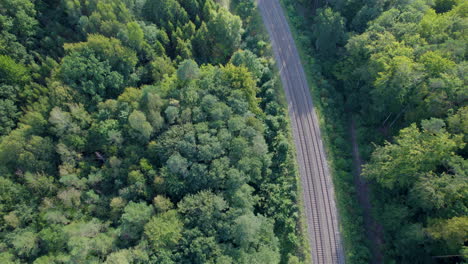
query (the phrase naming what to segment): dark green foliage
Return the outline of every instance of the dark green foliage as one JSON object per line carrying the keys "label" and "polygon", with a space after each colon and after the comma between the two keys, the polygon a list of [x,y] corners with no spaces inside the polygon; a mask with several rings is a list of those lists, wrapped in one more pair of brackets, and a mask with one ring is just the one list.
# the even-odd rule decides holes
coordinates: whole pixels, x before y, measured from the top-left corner
{"label": "dark green foliage", "polygon": [[69,54],[63,58],[60,69],[58,73],[59,78],[66,84],[79,91],[86,97],[79,102],[89,105],[90,101],[95,104],[105,99],[117,97],[122,91],[125,84],[129,83],[130,79],[130,75],[134,69],[137,59],[133,51],[121,45],[119,40],[98,35],[90,35],[87,42],[72,44],[65,47]]}
{"label": "dark green foliage", "polygon": [[20,115],[19,110],[16,104],[17,100],[18,86],[2,85],[0,88],[0,135],[8,134],[15,125],[17,119]]}
{"label": "dark green foliage", "polygon": [[96,102],[99,102],[108,97],[108,94],[118,94],[122,89],[124,80],[122,75],[115,71],[111,71],[111,67],[107,61],[101,62],[90,52],[85,51],[81,54],[77,53],[73,53],[63,59],[59,74],[64,83],[75,89],[81,89],[83,94],[89,96],[88,98]]}
{"label": "dark green foliage", "polygon": [[194,48],[195,54],[198,60],[203,63],[207,62],[218,63],[225,63],[230,57],[240,46],[242,29],[242,22],[240,18],[231,14],[227,11],[221,8],[217,13],[212,14],[212,18],[206,24],[202,24],[193,40],[192,44]]}
{"label": "dark green foliage", "polygon": [[[34,42],[33,40],[38,28],[38,21],[36,17],[37,13],[34,3],[28,0],[2,0],[0,3],[1,8],[0,11],[0,26],[1,30],[0,35],[0,55],[7,55],[12,57],[17,60],[29,59],[31,54],[27,54],[26,48],[32,47]],[[0,65],[2,60],[0,56]]]}
{"label": "dark green foliage", "polygon": [[338,12],[334,12],[331,8],[326,8],[322,9],[317,10],[316,18],[314,20],[314,27],[312,33],[313,37],[315,40],[315,48],[319,54],[326,57],[330,57],[336,53],[337,46],[341,46],[345,41],[345,23],[343,19]]}
{"label": "dark green foliage", "polygon": [[146,1],[145,12],[145,17],[150,21],[154,22],[155,24],[164,28],[167,30],[172,31],[177,27],[185,25],[189,20],[188,14],[178,1],[174,0],[164,1],[150,0]]}

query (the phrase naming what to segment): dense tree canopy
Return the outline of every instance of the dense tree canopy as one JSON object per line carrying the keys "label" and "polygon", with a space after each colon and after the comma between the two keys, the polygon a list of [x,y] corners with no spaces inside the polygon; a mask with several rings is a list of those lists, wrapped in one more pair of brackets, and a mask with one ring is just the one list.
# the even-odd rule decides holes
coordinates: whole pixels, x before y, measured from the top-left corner
{"label": "dense tree canopy", "polygon": [[[467,128],[466,117],[468,97],[466,51],[467,44],[466,32],[468,25],[466,1],[451,0],[421,1],[372,1],[350,0],[319,1],[313,0],[283,0],[291,10],[294,5],[299,11],[306,7],[314,12],[296,12],[306,19],[292,18],[301,31],[300,41],[304,42],[307,55],[313,57],[315,78],[327,121],[331,123],[335,120],[348,124],[351,117],[360,127],[360,146],[367,161],[362,172],[370,184],[374,215],[383,229],[381,252],[385,263],[465,263],[467,259],[467,209],[468,203],[467,182]],[[368,262],[366,252],[350,244],[353,252],[348,251],[348,258],[354,263]],[[347,150],[345,141],[331,141],[331,146]]]}
{"label": "dense tree canopy", "polygon": [[247,12],[240,17],[230,12],[226,1],[198,0],[128,0],[54,1],[0,0],[0,263],[266,263],[287,263],[288,258],[301,259],[297,207],[287,206],[297,202],[296,174],[284,110],[276,93],[279,88],[273,76],[273,62],[262,55],[268,53],[265,45],[249,50],[251,43],[261,42],[261,35],[245,33],[243,27],[252,28],[259,25],[244,23],[257,15],[254,6],[234,1],[232,6],[242,5]]}
{"label": "dense tree canopy", "polygon": [[[377,208],[385,212],[379,219],[386,231],[387,247],[393,251],[388,255],[404,262],[420,263],[431,261],[429,256],[464,255],[467,233],[467,195],[466,132],[458,122],[466,107],[467,96],[465,51],[466,41],[462,33],[467,27],[466,15],[461,10],[466,9],[466,3],[459,2],[451,4],[438,2],[433,7],[416,1],[389,9],[372,21],[364,33],[351,38],[346,47],[349,57],[343,65],[345,81],[348,91],[361,97],[360,101],[354,101],[362,113],[368,115],[368,124],[390,130],[403,128],[393,142],[376,148],[364,173],[374,184],[375,192],[386,193],[376,200]],[[464,240],[450,234],[454,229]],[[451,261],[459,261],[452,257]]]}

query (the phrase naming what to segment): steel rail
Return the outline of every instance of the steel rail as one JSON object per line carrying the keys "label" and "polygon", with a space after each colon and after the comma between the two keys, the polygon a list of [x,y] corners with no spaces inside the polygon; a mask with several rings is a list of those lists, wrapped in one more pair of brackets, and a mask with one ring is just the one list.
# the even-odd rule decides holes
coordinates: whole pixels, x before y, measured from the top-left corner
{"label": "steel rail", "polygon": [[286,94],[296,148],[299,167],[304,194],[304,200],[308,225],[308,233],[311,244],[311,253],[313,262],[326,264],[337,263],[344,263],[344,255],[338,221],[333,185],[328,166],[322,140],[317,116],[314,110],[312,98],[307,83],[306,77],[285,16],[278,0],[258,0],[258,6],[271,39],[276,60],[280,66],[280,75]]}

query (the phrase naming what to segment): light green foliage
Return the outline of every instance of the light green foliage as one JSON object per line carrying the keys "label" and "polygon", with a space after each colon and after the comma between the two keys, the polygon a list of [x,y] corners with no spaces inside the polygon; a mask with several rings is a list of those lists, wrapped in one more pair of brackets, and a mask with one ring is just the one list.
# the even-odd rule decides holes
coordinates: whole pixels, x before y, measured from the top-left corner
{"label": "light green foliage", "polygon": [[[190,243],[184,253],[184,258],[193,263],[278,263],[278,257],[276,241],[276,237],[272,234],[271,223],[261,222],[266,218],[251,216],[241,216],[236,219],[231,217],[237,213],[228,207],[227,203],[221,197],[210,192],[203,191],[195,195],[185,197],[179,204],[179,210],[187,229],[183,234],[189,241],[181,243]],[[236,246],[242,245],[246,247],[235,250],[234,255],[216,242],[227,235],[232,238]],[[240,237],[246,235],[248,240],[244,243]]]}
{"label": "light green foliage", "polygon": [[447,121],[448,121],[449,130],[456,134],[464,134],[464,142],[468,144],[468,106],[467,106],[460,108],[455,114],[449,117]]}
{"label": "light green foliage", "polygon": [[188,161],[179,154],[177,153],[173,155],[167,160],[167,166],[170,172],[175,174],[179,174],[183,176],[187,176],[188,172]]}
{"label": "light green foliage", "polygon": [[159,195],[153,198],[153,204],[155,208],[158,213],[163,213],[173,208],[174,206],[172,202],[167,198],[163,196]]}
{"label": "light green foliage", "polygon": [[120,94],[118,98],[117,97],[118,102],[126,103],[127,104],[133,108],[138,108],[138,102],[140,99],[142,95],[142,91],[139,89],[131,87],[127,87],[122,94]]}
{"label": "light green foliage", "polygon": [[145,225],[145,234],[148,238],[155,251],[158,251],[166,249],[173,249],[181,238],[181,233],[183,228],[183,224],[178,218],[176,210],[171,210],[155,216]]}
{"label": "light green foliage", "polygon": [[224,83],[231,86],[236,89],[238,89],[243,92],[245,97],[248,101],[250,110],[255,113],[258,113],[259,109],[258,108],[258,102],[256,96],[257,88],[250,72],[244,67],[236,67],[231,64],[229,64],[222,68],[223,74],[222,78]]}
{"label": "light green foliage", "polygon": [[[465,145],[462,135],[453,135],[446,131],[444,122],[440,118],[422,121],[422,130],[418,129],[414,124],[402,130],[394,143],[379,147],[373,153],[370,162],[364,168],[364,175],[373,180],[380,190],[387,193],[380,199],[385,204],[393,203],[392,209],[385,205],[381,205],[386,213],[378,218],[388,232],[392,232],[393,246],[404,256],[409,256],[416,251],[420,255],[424,254],[414,246],[424,244],[424,227],[428,228],[429,233],[436,244],[440,243],[444,246],[433,246],[430,250],[436,254],[446,254],[460,251],[464,240],[456,236],[450,229],[450,224],[460,227],[459,231],[463,230],[463,224],[454,219],[452,223],[447,218],[456,216],[463,217],[468,211],[467,191],[468,183],[466,176],[466,160],[456,154]],[[442,229],[442,224],[447,221],[447,230]],[[392,198],[398,194],[402,202]],[[423,223],[419,223],[419,219],[424,219]]]}
{"label": "light green foliage", "polygon": [[125,264],[135,262],[142,262],[144,263],[149,261],[149,257],[147,253],[143,250],[139,248],[133,248],[131,249],[124,249],[114,252],[109,255],[104,263],[107,264]]}
{"label": "light green foliage", "polygon": [[131,263],[131,262],[133,259],[131,255],[131,251],[129,250],[124,249],[113,253],[109,255],[104,263],[109,264],[122,264]]}
{"label": "light green foliage", "polygon": [[24,171],[51,171],[52,164],[49,162],[51,158],[55,156],[53,150],[54,147],[50,138],[45,138],[35,135],[30,135],[28,134],[30,127],[25,126],[11,132],[11,133],[0,140],[0,163],[7,168],[12,168],[21,169]]}
{"label": "light green foliage", "polygon": [[435,171],[437,167],[448,161],[454,157],[453,153],[464,146],[461,137],[451,135],[441,128],[436,131],[425,129],[421,132],[413,123],[413,125],[401,131],[394,144],[387,143],[384,147],[377,148],[373,155],[371,162],[364,170],[364,174],[371,178],[376,180],[379,184],[387,188],[408,188],[417,180],[421,172],[428,172]]}
{"label": "light green foliage", "polygon": [[[466,90],[462,87],[464,78],[460,71],[465,71],[466,66],[462,63],[464,55],[460,48],[464,41],[460,34],[466,19],[456,13],[456,8],[444,14],[438,14],[427,6],[416,3],[407,5],[408,10],[391,9],[381,14],[381,16],[372,22],[367,31],[350,39],[347,45],[348,59],[344,66],[344,78],[347,83],[348,93],[355,93],[362,98],[366,98],[370,93],[371,97],[367,100],[361,100],[354,102],[367,112],[371,117],[370,122],[383,122],[389,115],[391,121],[407,120],[412,122],[433,116],[438,117],[444,117],[445,113],[453,107],[457,108],[462,104],[460,98],[466,97]],[[435,50],[429,47],[437,45]]]}
{"label": "light green foliage", "polygon": [[232,15],[224,9],[220,9],[214,16],[214,18],[207,23],[208,33],[215,39],[211,44],[212,50],[211,55],[214,59],[213,60],[214,63],[223,63],[229,58],[231,54],[239,48],[241,39],[242,27],[242,22],[240,18]]}
{"label": "light green foliage", "polygon": [[148,141],[153,131],[153,129],[150,123],[148,122],[147,121],[145,116],[142,112],[135,110],[130,115],[128,120],[130,125],[133,129],[137,131]]}
{"label": "light green foliage", "polygon": [[7,264],[15,264],[19,263],[19,261],[15,259],[14,255],[8,252],[4,252],[0,253],[0,262]]}
{"label": "light green foliage", "polygon": [[[271,221],[269,224],[267,219],[261,216],[254,216],[252,213],[247,215],[243,215],[239,217],[235,220],[236,225],[233,229],[233,238],[236,244],[243,248],[257,248],[264,243],[260,240],[266,240],[273,244],[277,243],[276,239],[274,235],[271,231],[273,227]],[[278,257],[277,253],[272,256],[273,259]]]}
{"label": "light green foliage", "polygon": [[14,61],[11,57],[4,55],[0,55],[0,83],[5,84],[23,84],[29,80],[28,72],[27,68],[20,64]]}
{"label": "light green foliage", "polygon": [[52,130],[53,129],[56,135],[61,136],[65,134],[73,125],[70,114],[61,110],[59,107],[54,107],[50,113],[49,122],[53,126]]}
{"label": "light green foliage", "polygon": [[39,239],[36,233],[32,231],[26,230],[19,230],[12,234],[11,243],[13,249],[18,255],[23,257],[30,258],[34,257],[39,251],[39,244],[38,246]]}
{"label": "light green foliage", "polygon": [[83,33],[101,33],[107,35],[117,34],[118,31],[125,28],[125,24],[131,20],[131,13],[125,6],[124,1],[116,0],[118,1],[110,0],[93,0],[89,1],[77,0],[79,1],[64,0],[62,3],[63,7],[62,7],[69,17],[72,23]]}
{"label": "light green foliage", "polygon": [[[378,112],[383,114],[386,112],[397,112],[401,109],[408,103],[409,99],[408,97],[419,83],[421,77],[418,72],[418,65],[409,58],[404,56],[397,56],[386,62],[383,62],[382,68],[385,69],[385,72],[379,72],[379,77],[374,81],[375,89],[371,92]],[[378,62],[376,63],[382,63],[382,61],[379,57]]]}
{"label": "light green foliage", "polygon": [[131,22],[127,24],[128,36],[128,42],[130,46],[137,50],[141,49],[143,45],[144,39],[144,33],[138,23],[134,22]]}
{"label": "light green foliage", "polygon": [[182,62],[177,70],[177,75],[179,80],[185,81],[192,80],[196,79],[199,75],[199,70],[198,66],[195,61],[191,60],[187,60]]}
{"label": "light green foliage", "polygon": [[456,217],[446,220],[437,220],[428,228],[428,232],[433,238],[443,240],[447,245],[449,249],[456,251],[460,250],[461,247],[463,247],[465,242],[468,235],[468,216],[462,216],[460,217]]}
{"label": "light green foliage", "polygon": [[164,120],[161,114],[162,101],[160,97],[156,94],[150,92],[146,92],[142,98],[141,100],[142,105],[145,109],[147,118],[153,127],[154,131],[159,131],[164,125]]}
{"label": "light green foliage", "polygon": [[111,94],[117,94],[122,88],[124,80],[122,75],[117,72],[111,70],[111,68],[108,62],[100,62],[93,54],[82,55],[77,53],[73,53],[62,60],[62,66],[59,73],[62,80],[73,88],[82,90],[82,92],[90,97],[95,102],[100,102]]}
{"label": "light green foliage", "polygon": [[174,73],[175,69],[172,64],[169,58],[161,57],[156,57],[151,63],[150,65],[151,69],[151,76],[153,80],[157,82],[162,81],[165,76],[168,76]]}
{"label": "light green foliage", "polygon": [[440,52],[436,52],[430,51],[422,55],[420,58],[421,63],[424,65],[425,71],[430,77],[438,77],[445,72],[451,70],[455,67],[455,63],[449,59],[445,58],[444,57]]}
{"label": "light green foliage", "polygon": [[437,211],[439,215],[448,215],[457,214],[460,212],[466,212],[468,208],[465,202],[467,193],[468,181],[464,178],[465,174],[459,168],[455,167],[458,164],[450,164],[457,173],[453,175],[446,173],[439,175],[432,173],[428,173],[419,180],[410,191],[409,196],[409,203],[415,207],[427,212],[432,212]]}
{"label": "light green foliage", "polygon": [[153,214],[153,208],[142,202],[138,203],[131,202],[124,208],[124,212],[122,215],[121,220],[121,232],[120,236],[131,242],[139,238],[144,230],[144,226],[150,219]]}
{"label": "light green foliage", "polygon": [[207,235],[213,235],[219,232],[223,232],[223,229],[227,228],[226,223],[221,220],[227,217],[228,215],[221,213],[229,208],[226,202],[223,198],[208,191],[204,191],[194,195],[190,195],[184,198],[178,205],[179,211],[186,227],[189,228],[196,228]]}

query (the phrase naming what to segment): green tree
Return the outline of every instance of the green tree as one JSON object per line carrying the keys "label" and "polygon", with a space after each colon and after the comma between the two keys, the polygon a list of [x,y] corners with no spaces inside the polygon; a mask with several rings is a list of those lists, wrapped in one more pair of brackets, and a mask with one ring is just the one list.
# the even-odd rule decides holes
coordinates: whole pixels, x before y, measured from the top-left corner
{"label": "green tree", "polygon": [[179,109],[175,106],[168,106],[164,112],[166,117],[166,119],[169,124],[173,124],[178,120],[179,116]]}
{"label": "green tree", "polygon": [[88,105],[91,103],[95,104],[104,100],[105,99],[115,97],[122,91],[124,83],[124,78],[120,73],[111,70],[111,67],[108,61],[101,61],[94,55],[92,51],[88,50],[80,53],[74,52],[64,58],[60,68],[59,75],[62,81],[73,88],[79,90],[89,97],[92,101],[83,101]]}
{"label": "green tree", "polygon": [[19,170],[23,172],[27,171],[34,172],[39,172],[41,171],[53,173],[54,164],[49,161],[55,158],[54,146],[51,139],[47,137],[42,137],[35,135],[31,135],[30,132],[31,127],[27,126],[20,127],[22,128],[14,130],[7,136],[3,137],[0,141],[0,163],[3,167],[13,171]]}
{"label": "green tree", "polygon": [[[382,67],[387,70],[379,72],[379,76],[375,81],[375,88],[371,91],[374,101],[376,110],[384,116],[388,113],[394,113],[396,114],[405,109],[409,101],[409,98],[414,92],[419,83],[421,74],[418,69],[419,65],[415,63],[409,58],[402,56],[397,56],[392,59]],[[383,59],[379,59],[381,63]]]}
{"label": "green tree", "polygon": [[159,213],[163,213],[168,211],[174,207],[173,203],[167,198],[163,196],[159,195],[157,195],[153,200],[153,204],[158,214]]}
{"label": "green tree", "polygon": [[19,117],[20,113],[17,107],[12,100],[6,99],[5,100],[1,99],[0,100],[0,135],[4,135],[9,133],[13,127],[14,127],[18,117]]}
{"label": "green tree", "polygon": [[127,24],[128,38],[128,45],[136,50],[140,50],[144,44],[144,33],[138,23],[134,22],[130,22]]}
{"label": "green tree", "polygon": [[173,210],[168,211],[152,217],[152,218],[145,226],[145,234],[149,240],[154,250],[156,251],[172,249],[176,246],[178,242],[182,237],[181,233],[183,228],[182,222],[178,219],[177,212]]}
{"label": "green tree", "polygon": [[249,50],[240,50],[236,52],[235,52],[231,58],[230,62],[234,65],[239,67],[242,66],[247,68],[253,75],[256,78],[257,82],[260,81],[263,76],[267,71],[268,69],[258,57],[253,53]]}
{"label": "green tree", "polygon": [[144,139],[149,140],[153,132],[153,128],[149,122],[147,122],[146,117],[143,113],[137,110],[135,110],[129,115],[128,120],[131,127],[142,135]]}
{"label": "green tree", "polygon": [[32,40],[32,37],[36,34],[38,27],[38,22],[36,18],[37,12],[34,3],[30,1],[24,0],[2,0],[1,3],[3,7],[0,13],[1,18],[0,21],[2,21],[0,25],[5,26],[2,31],[7,30],[12,34],[20,39],[21,42],[25,43]]}
{"label": "green tree", "polygon": [[231,64],[227,64],[225,67],[221,68],[223,74],[221,78],[224,85],[240,90],[244,95],[246,99],[249,104],[249,108],[252,112],[257,114],[261,111],[258,106],[258,101],[256,97],[257,91],[258,89],[253,78],[252,74],[244,67],[237,67]]}
{"label": "green tree", "polygon": [[239,48],[241,42],[242,26],[242,22],[240,18],[231,14],[224,9],[219,9],[208,22],[204,28],[203,24],[198,31],[193,43],[194,49],[197,52],[196,57],[202,62],[225,63],[230,58],[231,54]]}
{"label": "green tree", "polygon": [[436,0],[435,3],[434,9],[435,9],[437,13],[442,13],[450,11],[456,4],[460,2],[461,1],[455,0]]}
{"label": "green tree", "polygon": [[7,264],[16,264],[20,263],[18,259],[16,259],[14,255],[8,252],[4,252],[0,253],[0,262]]}
{"label": "green tree", "polygon": [[414,124],[409,127],[402,130],[401,131],[394,144],[388,143],[384,146],[377,148],[372,155],[370,163],[365,166],[363,173],[369,178],[374,180],[383,187],[391,189],[396,188],[409,188],[420,177],[421,173],[433,171],[449,159],[454,156],[454,151],[463,147],[460,136],[452,136],[443,129],[436,132],[425,130],[422,131]]}
{"label": "green tree", "polygon": [[20,256],[27,258],[34,258],[39,252],[39,239],[37,235],[34,231],[30,230],[19,230],[12,234],[11,244],[15,252]]}
{"label": "green tree", "polygon": [[143,202],[136,203],[134,202],[129,202],[126,207],[125,205],[124,212],[122,215],[120,220],[121,224],[120,227],[121,231],[120,236],[124,241],[134,242],[140,238],[142,233],[143,233],[145,224],[150,220],[154,212],[152,207]]}
{"label": "green tree", "polygon": [[462,248],[466,242],[468,235],[468,216],[462,216],[460,217],[455,217],[450,219],[442,220],[436,220],[431,224],[427,230],[430,236],[437,240],[441,240],[445,242],[450,251],[456,254],[461,253]]}
{"label": "green tree", "polygon": [[184,81],[193,80],[199,77],[199,70],[198,66],[196,62],[192,60],[184,60],[179,66],[177,70],[177,75],[178,79]]}
{"label": "green tree", "polygon": [[165,77],[172,75],[175,71],[175,69],[170,59],[166,57],[156,57],[150,64],[151,78],[152,76],[153,81],[157,82],[161,82]]}
{"label": "green tree", "polygon": [[196,228],[206,235],[213,235],[225,232],[228,225],[226,221],[227,214],[225,213],[229,208],[225,200],[220,196],[208,191],[202,191],[194,195],[187,195],[178,205],[178,209],[186,228]]}
{"label": "green tree", "polygon": [[317,13],[314,19],[314,27],[312,32],[315,40],[315,47],[318,52],[325,57],[331,57],[332,53],[333,55],[338,46],[342,46],[345,40],[345,22],[343,18],[339,13],[334,11],[329,7],[316,10]]}
{"label": "green tree", "polygon": [[70,54],[75,52],[79,54],[82,53],[86,54],[90,53],[94,55],[99,62],[108,61],[112,71],[115,71],[127,78],[133,70],[138,61],[136,54],[134,51],[122,45],[120,40],[113,38],[108,38],[104,36],[92,34],[94,35],[89,35],[86,42],[82,42],[64,45],[65,50]]}
{"label": "green tree", "polygon": [[26,83],[30,78],[28,74],[28,69],[23,65],[16,62],[8,56],[4,55],[0,55],[0,83],[13,85]]}
{"label": "green tree", "polygon": [[179,2],[175,0],[171,0],[163,2],[155,0],[146,1],[145,12],[145,16],[148,20],[153,22],[157,25],[165,28],[172,31],[174,26],[181,26],[187,23],[189,19],[186,11],[181,6]]}
{"label": "green tree", "polygon": [[[223,63],[228,60],[231,54],[239,48],[241,40],[242,28],[242,23],[240,18],[232,15],[224,9],[220,9],[214,16],[207,24],[208,31],[212,36],[214,40],[211,44],[212,50],[211,56],[214,63]],[[207,36],[208,40],[211,37]]]}

